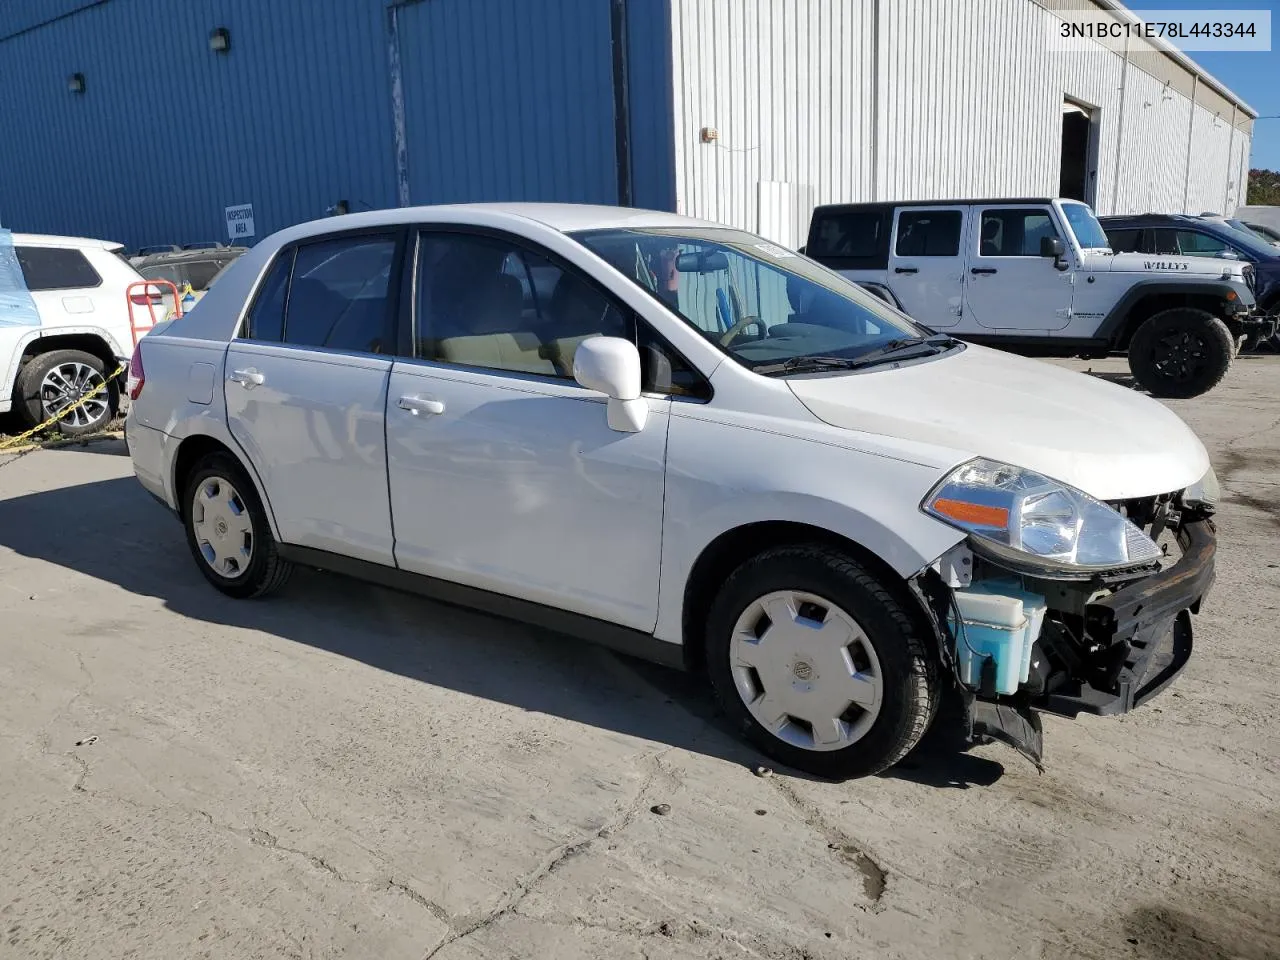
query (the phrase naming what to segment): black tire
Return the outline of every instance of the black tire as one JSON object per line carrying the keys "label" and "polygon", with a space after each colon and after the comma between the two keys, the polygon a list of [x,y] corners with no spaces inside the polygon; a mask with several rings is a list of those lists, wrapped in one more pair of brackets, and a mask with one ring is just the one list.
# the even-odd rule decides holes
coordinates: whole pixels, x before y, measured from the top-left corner
{"label": "black tire", "polygon": [[[237,599],[262,597],[281,588],[292,574],[293,565],[279,556],[278,546],[272,535],[265,511],[252,480],[233,457],[225,453],[213,453],[198,461],[183,485],[181,511],[188,544],[197,566],[208,581],[221,592]],[[251,528],[251,550],[249,560],[241,570],[232,575],[217,572],[207,559],[196,532],[194,519],[196,494],[209,483],[218,481],[228,484],[238,496],[238,501],[249,517]]]}
{"label": "black tire", "polygon": [[[890,767],[908,753],[923,736],[934,715],[941,690],[939,664],[928,641],[887,586],[848,555],[822,545],[796,545],[771,549],[742,564],[726,581],[710,608],[706,638],[708,671],[718,699],[733,725],[764,753],[782,763],[831,780],[873,775]],[[879,712],[861,738],[843,748],[824,751],[789,744],[762,725],[747,708],[735,682],[731,658],[733,630],[740,616],[758,599],[779,590],[794,590],[815,595],[836,605],[855,620],[876,652],[883,687]]]}
{"label": "black tire", "polygon": [[[44,379],[56,368],[87,367],[96,373],[97,379],[92,385],[105,380],[110,371],[105,368],[101,359],[82,350],[53,350],[36,356],[27,362],[18,376],[13,399],[14,407],[26,429],[31,429],[44,422],[53,414],[46,406],[53,396],[45,396]],[[105,404],[94,403],[79,408],[84,414],[75,418],[85,422],[59,422],[56,426],[62,435],[69,437],[84,436],[102,431],[118,412],[120,396],[118,378],[112,378],[96,396],[104,400]]]}
{"label": "black tire", "polygon": [[1154,396],[1164,398],[1190,398],[1206,393],[1226,376],[1235,353],[1235,342],[1224,321],[1205,311],[1193,308],[1174,308],[1156,314],[1146,320],[1135,333],[1129,346],[1129,366],[1138,384]]}

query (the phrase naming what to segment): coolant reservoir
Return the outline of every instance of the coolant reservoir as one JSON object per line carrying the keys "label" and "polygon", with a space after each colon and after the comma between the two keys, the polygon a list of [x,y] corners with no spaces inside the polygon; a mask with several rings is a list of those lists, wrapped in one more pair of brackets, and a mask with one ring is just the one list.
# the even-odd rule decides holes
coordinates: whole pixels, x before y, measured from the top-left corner
{"label": "coolant reservoir", "polygon": [[960,618],[959,624],[954,614],[949,619],[955,636],[958,667],[961,683],[976,689],[980,689],[983,667],[988,660],[994,667],[996,693],[1003,695],[1015,693],[1019,685],[1029,679],[1032,648],[1039,634],[1046,611],[1045,599],[1022,588],[1019,581],[1011,579],[974,581],[970,587],[954,591],[954,595]]}

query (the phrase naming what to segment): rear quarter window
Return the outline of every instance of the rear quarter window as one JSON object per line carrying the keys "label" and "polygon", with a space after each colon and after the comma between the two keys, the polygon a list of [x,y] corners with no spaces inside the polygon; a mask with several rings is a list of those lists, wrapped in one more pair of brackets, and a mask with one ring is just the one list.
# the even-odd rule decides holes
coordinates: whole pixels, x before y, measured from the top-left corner
{"label": "rear quarter window", "polygon": [[1140,235],[1140,230],[1131,228],[1113,228],[1106,231],[1109,242],[1114,252],[1137,252]]}
{"label": "rear quarter window", "polygon": [[102,279],[81,250],[72,248],[40,247],[25,247],[19,246],[14,248],[28,289],[33,292],[55,290],[92,288],[101,285]]}
{"label": "rear quarter window", "polygon": [[893,208],[865,208],[843,209],[839,207],[815,210],[805,253],[810,257],[836,269],[879,269],[887,267],[889,234],[892,221]]}

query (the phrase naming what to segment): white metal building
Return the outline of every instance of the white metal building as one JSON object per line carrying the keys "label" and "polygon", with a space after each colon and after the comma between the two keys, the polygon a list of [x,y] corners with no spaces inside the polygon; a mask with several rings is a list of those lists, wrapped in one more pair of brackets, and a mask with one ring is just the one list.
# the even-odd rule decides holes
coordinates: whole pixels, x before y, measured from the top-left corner
{"label": "white metal building", "polygon": [[1089,43],[1089,52],[1052,52],[1046,41],[1056,10],[1075,9],[1135,22],[1135,15],[1111,0],[671,0],[676,210],[758,230],[778,242],[799,245],[814,204],[845,201],[1068,195],[1091,202],[1100,215],[1129,212],[1231,212],[1241,201],[1247,174],[1254,110],[1176,49],[1135,38]]}

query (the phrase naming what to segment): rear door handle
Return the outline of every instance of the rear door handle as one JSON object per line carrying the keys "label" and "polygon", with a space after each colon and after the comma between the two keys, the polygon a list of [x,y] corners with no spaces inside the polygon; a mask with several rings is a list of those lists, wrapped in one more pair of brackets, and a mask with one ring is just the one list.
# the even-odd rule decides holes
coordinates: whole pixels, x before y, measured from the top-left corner
{"label": "rear door handle", "polygon": [[416,416],[421,413],[442,414],[445,409],[445,405],[442,401],[432,398],[419,395],[408,395],[399,397],[398,406],[402,409],[407,410]]}
{"label": "rear door handle", "polygon": [[996,268],[975,268],[977,267],[971,269],[971,274],[978,275],[990,275],[998,273]]}
{"label": "rear door handle", "polygon": [[265,382],[265,376],[260,372],[252,368],[235,370],[229,375],[228,380],[250,389]]}
{"label": "rear door handle", "polygon": [[900,274],[914,274],[918,273],[918,268],[912,267],[895,267],[893,272]]}

